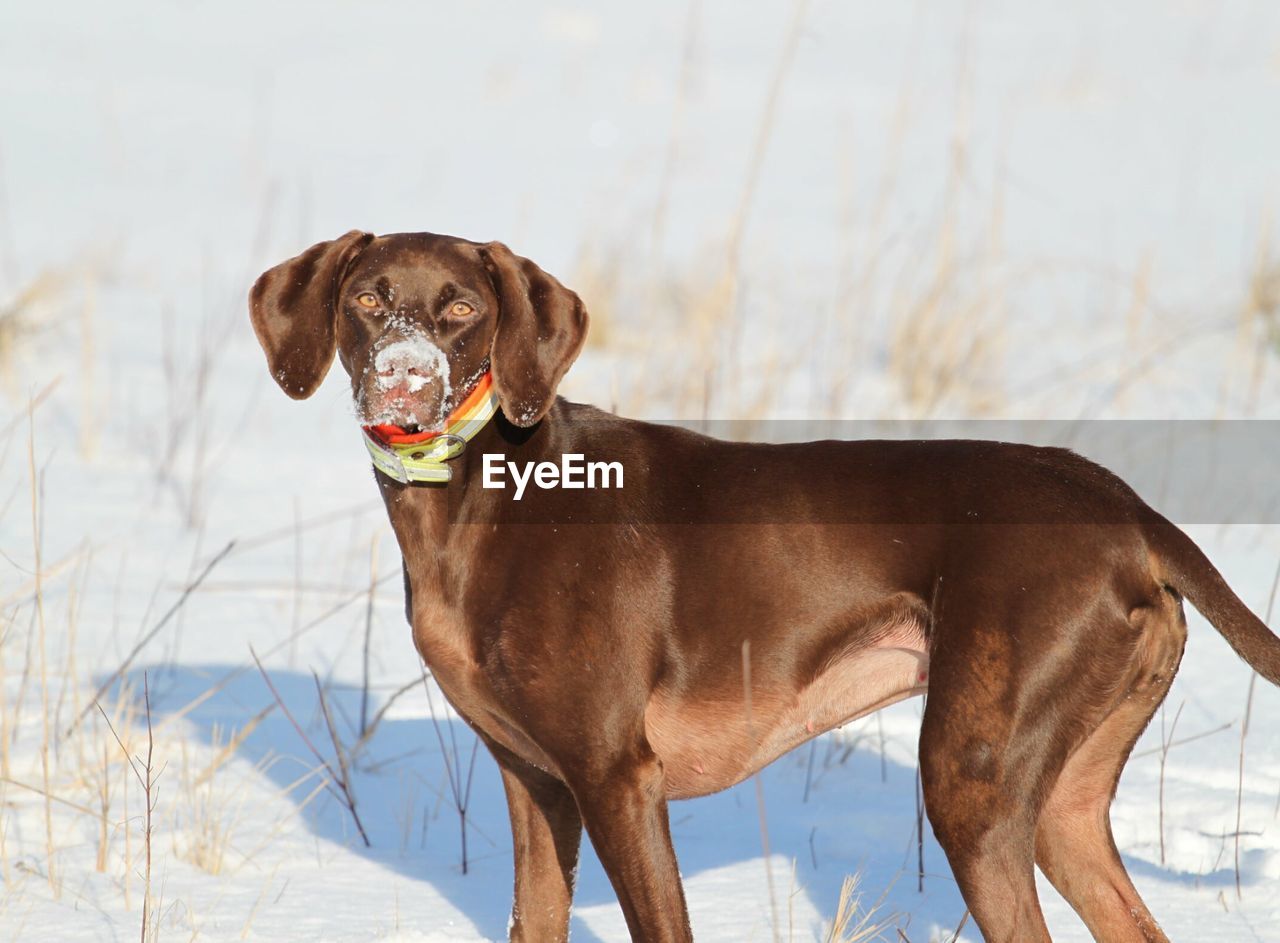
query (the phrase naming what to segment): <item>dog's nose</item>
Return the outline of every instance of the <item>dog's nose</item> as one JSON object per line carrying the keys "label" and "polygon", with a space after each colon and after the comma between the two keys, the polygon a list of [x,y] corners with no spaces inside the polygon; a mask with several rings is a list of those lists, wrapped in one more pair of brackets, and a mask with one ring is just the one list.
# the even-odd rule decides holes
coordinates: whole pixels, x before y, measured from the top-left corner
{"label": "dog's nose", "polygon": [[391,377],[401,373],[407,374],[408,376],[425,377],[429,375],[428,372],[416,366],[408,366],[406,369],[403,365],[397,364],[396,365],[388,366],[378,370],[378,375],[382,377]]}
{"label": "dog's nose", "polygon": [[383,378],[392,378],[402,375],[410,377],[426,378],[432,375],[430,371],[421,368],[415,365],[405,366],[402,364],[394,364],[378,370],[377,375]]}
{"label": "dog's nose", "polygon": [[442,351],[423,338],[414,337],[398,340],[384,347],[375,354],[373,366],[381,386],[385,386],[395,383],[407,383],[414,388],[419,387],[426,381],[434,377],[448,382],[448,366],[447,359]]}

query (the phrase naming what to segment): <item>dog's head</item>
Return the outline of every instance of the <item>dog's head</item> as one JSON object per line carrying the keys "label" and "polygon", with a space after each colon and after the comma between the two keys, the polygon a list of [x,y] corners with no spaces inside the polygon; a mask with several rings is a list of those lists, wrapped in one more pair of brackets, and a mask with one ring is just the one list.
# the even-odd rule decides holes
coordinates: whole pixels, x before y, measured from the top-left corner
{"label": "dog's head", "polygon": [[580,298],[534,264],[497,242],[484,244],[428,233],[381,236],[353,231],[333,241],[322,242],[260,275],[250,294],[250,317],[274,379],[289,396],[302,400],[320,386],[336,354],[350,377],[358,416],[362,424],[391,424],[411,429],[436,430],[489,368],[507,420],[524,427],[538,422],[553,404],[558,383],[583,346],[588,318]]}

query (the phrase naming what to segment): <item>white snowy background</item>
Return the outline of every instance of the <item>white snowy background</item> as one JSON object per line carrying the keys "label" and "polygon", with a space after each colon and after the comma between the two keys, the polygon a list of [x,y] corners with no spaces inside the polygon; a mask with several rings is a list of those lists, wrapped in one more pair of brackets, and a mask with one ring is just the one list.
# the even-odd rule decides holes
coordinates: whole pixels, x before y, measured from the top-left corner
{"label": "white snowy background", "polygon": [[[729,3],[463,4],[413,3],[117,3],[7,3],[0,10],[0,898],[0,940],[127,940],[139,936],[146,878],[142,792],[93,696],[133,756],[145,756],[144,672],[151,692],[155,782],[149,932],[155,940],[502,940],[511,896],[510,840],[498,774],[481,750],[468,794],[466,875],[447,763],[469,768],[471,734],[419,685],[395,701],[357,749],[368,629],[370,715],[419,672],[402,611],[398,559],[338,375],[307,403],[288,402],[270,381],[246,318],[245,292],[262,269],[346,229],[435,231],[506,242],[581,292],[594,316],[594,337],[562,392],[630,415],[659,419],[884,418],[1161,419],[1280,418],[1280,7],[1267,0]],[[923,891],[916,877],[915,745],[920,704],[911,701],[783,757],[762,777],[770,856],[765,860],[754,786],[672,806],[673,830],[697,938],[708,941],[823,939],[849,874],[889,940],[951,940],[965,906],[926,825]],[[1182,673],[1123,776],[1113,815],[1117,840],[1139,888],[1173,940],[1280,940],[1280,691],[1259,682],[1240,759],[1250,672],[1195,613]],[[1191,528],[1248,604],[1263,613],[1280,558],[1280,529],[1247,518]],[[371,848],[358,835],[252,663],[251,644],[309,738],[332,759],[312,671],[325,689]],[[585,844],[572,932],[576,941],[627,939],[608,880]],[[1042,881],[1043,903],[1056,940],[1089,939],[1069,907]]]}

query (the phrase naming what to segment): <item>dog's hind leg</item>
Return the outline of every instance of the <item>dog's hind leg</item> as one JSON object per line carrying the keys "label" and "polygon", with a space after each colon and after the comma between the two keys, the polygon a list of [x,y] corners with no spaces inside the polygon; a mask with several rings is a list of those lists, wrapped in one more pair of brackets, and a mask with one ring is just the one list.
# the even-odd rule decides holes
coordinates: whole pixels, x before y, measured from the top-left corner
{"label": "dog's hind leg", "polygon": [[970,913],[988,943],[1049,943],[1050,938],[1037,897],[1034,874],[1035,809],[1029,805],[1033,798],[1021,788],[1017,770],[1008,767],[1005,739],[992,727],[949,716],[949,698],[929,695],[920,740],[920,765],[926,810],[937,839],[945,851]]}
{"label": "dog's hind leg", "polygon": [[1142,633],[1130,674],[1116,707],[1069,758],[1042,811],[1036,833],[1036,859],[1042,870],[1084,921],[1096,939],[1113,943],[1168,943],[1130,880],[1115,845],[1110,825],[1109,810],[1122,768],[1139,736],[1166,695],[1181,657],[1187,631],[1180,612],[1170,600],[1163,608],[1138,610],[1125,629]]}
{"label": "dog's hind leg", "polygon": [[[1009,608],[1002,599],[993,605],[952,597],[935,629],[931,652],[930,686],[921,727],[919,758],[926,812],[976,924],[988,943],[1049,943],[1050,937],[1038,899],[1035,878],[1035,838],[1040,809],[1072,747],[1092,729],[1110,704],[1115,691],[1077,699],[1073,671],[1079,663],[1075,655],[1086,641],[1087,628],[1081,620],[1070,626],[1051,626],[1052,610],[1036,605]],[[1033,631],[1006,626],[1038,625]]]}

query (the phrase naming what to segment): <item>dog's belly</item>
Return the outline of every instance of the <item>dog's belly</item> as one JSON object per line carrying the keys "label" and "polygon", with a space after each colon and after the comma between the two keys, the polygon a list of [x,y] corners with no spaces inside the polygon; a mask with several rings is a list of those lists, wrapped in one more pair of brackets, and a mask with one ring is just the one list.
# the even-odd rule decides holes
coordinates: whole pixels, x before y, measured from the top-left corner
{"label": "dog's belly", "polygon": [[646,731],[651,747],[663,762],[669,799],[688,798],[712,793],[736,784],[797,745],[900,700],[925,693],[928,686],[929,657],[923,636],[912,627],[892,634],[872,646],[841,656],[802,689],[754,695],[749,720],[743,696],[710,700],[697,698],[672,699],[656,692],[646,708]]}

